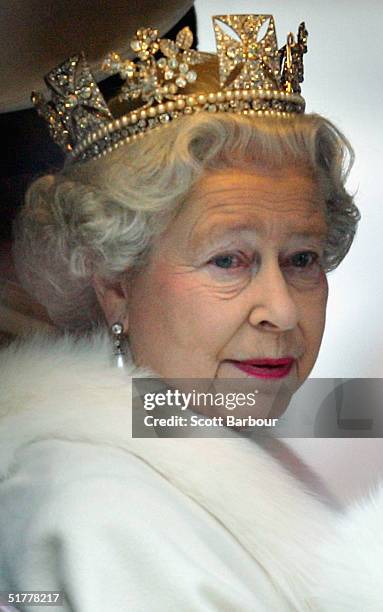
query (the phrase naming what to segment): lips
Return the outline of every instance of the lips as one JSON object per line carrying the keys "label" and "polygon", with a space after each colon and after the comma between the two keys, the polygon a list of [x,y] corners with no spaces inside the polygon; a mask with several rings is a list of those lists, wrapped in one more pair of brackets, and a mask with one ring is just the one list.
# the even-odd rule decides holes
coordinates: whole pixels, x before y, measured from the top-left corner
{"label": "lips", "polygon": [[260,359],[240,360],[242,361],[230,360],[231,364],[240,370],[251,376],[262,378],[274,379],[286,377],[290,372],[294,363],[295,359],[291,357],[284,357],[286,358],[274,359],[268,358]]}

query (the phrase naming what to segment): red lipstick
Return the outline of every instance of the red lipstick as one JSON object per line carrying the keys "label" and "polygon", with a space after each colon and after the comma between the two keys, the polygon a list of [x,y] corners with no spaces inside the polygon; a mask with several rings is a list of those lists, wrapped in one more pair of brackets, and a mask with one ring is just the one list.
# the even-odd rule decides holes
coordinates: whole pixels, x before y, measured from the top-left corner
{"label": "red lipstick", "polygon": [[253,359],[240,361],[230,360],[233,365],[250,376],[267,379],[278,379],[287,376],[291,370],[295,360],[291,356],[279,359],[272,359],[268,358],[260,359]]}

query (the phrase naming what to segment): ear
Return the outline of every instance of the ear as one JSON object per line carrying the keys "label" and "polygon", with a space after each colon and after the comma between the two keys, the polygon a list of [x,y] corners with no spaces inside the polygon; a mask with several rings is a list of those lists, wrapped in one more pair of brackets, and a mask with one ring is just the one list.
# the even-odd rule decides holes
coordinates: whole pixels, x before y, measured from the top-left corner
{"label": "ear", "polygon": [[92,284],[96,294],[99,303],[104,313],[107,322],[109,326],[117,322],[119,322],[123,324],[125,332],[127,332],[129,323],[128,316],[128,286],[126,282],[121,281],[117,281],[114,283],[108,283],[103,279],[95,274],[92,278]]}

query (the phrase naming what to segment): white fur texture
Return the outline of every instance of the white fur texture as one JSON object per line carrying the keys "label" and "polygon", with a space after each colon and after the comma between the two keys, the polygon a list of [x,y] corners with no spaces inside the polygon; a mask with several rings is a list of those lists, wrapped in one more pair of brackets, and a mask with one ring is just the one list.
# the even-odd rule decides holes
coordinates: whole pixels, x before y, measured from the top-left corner
{"label": "white fur texture", "polygon": [[19,450],[37,440],[56,438],[121,448],[144,461],[223,524],[272,578],[276,589],[284,595],[292,610],[354,611],[383,610],[383,492],[364,502],[343,517],[328,508],[265,451],[249,440],[237,438],[211,439],[139,439],[131,437],[131,376],[146,376],[148,372],[130,367],[125,373],[109,366],[109,339],[104,332],[79,341],[66,337],[54,340],[37,336],[24,343],[15,344],[0,352],[0,480],[17,471]]}
{"label": "white fur texture", "polygon": [[369,499],[365,499],[354,504],[343,517],[338,517],[321,551],[323,562],[315,582],[313,603],[318,609],[334,612],[354,611],[359,612],[377,612],[383,610],[383,487],[381,486],[375,492],[371,492]]}

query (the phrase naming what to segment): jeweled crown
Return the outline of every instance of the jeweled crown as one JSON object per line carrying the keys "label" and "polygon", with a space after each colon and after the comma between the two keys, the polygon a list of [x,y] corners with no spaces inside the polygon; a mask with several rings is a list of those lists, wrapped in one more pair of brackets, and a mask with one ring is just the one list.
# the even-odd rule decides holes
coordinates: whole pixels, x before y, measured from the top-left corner
{"label": "jeweled crown", "polygon": [[203,53],[192,48],[193,34],[188,27],[182,29],[174,40],[159,37],[158,30],[149,28],[138,30],[129,45],[136,56],[136,61],[121,58],[119,54],[111,52],[101,66],[108,75],[119,74],[121,86],[116,97],[107,102],[101,93],[82,53],[71,57],[46,75],[45,80],[51,95],[49,102],[39,93],[32,93],[32,100],[38,111],[47,121],[53,138],[66,152],[70,161],[83,161],[100,156],[180,116],[202,111],[213,112],[231,112],[254,115],[275,115],[283,117],[304,112],[305,102],[301,94],[300,84],[303,80],[303,55],[307,50],[307,33],[304,22],[300,24],[296,40],[292,33],[288,33],[286,45],[278,49],[273,16],[269,15],[222,15],[213,17],[217,54]]}

